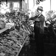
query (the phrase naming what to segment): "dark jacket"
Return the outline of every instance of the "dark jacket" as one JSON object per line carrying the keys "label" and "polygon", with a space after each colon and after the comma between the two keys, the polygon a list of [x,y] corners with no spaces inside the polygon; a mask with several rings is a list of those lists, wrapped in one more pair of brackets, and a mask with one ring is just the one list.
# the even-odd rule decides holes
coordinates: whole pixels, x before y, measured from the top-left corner
{"label": "dark jacket", "polygon": [[33,20],[34,20],[34,24],[35,26],[40,28],[40,33],[43,33],[44,31],[44,25],[45,17],[41,14],[40,16],[36,16],[30,19]]}

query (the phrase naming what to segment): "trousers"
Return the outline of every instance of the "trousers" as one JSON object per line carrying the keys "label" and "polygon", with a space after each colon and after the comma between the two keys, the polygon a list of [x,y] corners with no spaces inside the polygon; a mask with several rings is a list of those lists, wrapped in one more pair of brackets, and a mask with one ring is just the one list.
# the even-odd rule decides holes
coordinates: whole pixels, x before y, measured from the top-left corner
{"label": "trousers", "polygon": [[43,37],[44,35],[40,33],[40,28],[35,25],[34,26],[34,27],[35,39],[37,50],[37,56],[43,56],[44,54],[44,46]]}

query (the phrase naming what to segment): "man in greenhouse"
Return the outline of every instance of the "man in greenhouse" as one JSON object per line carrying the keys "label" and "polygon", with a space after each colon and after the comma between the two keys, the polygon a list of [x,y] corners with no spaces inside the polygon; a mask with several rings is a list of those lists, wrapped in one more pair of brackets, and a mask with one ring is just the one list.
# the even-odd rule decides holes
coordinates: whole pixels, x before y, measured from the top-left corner
{"label": "man in greenhouse", "polygon": [[44,47],[43,42],[44,30],[44,26],[45,18],[42,14],[43,10],[43,7],[41,6],[37,8],[37,15],[33,18],[35,19],[34,26],[35,39],[37,48],[37,55],[39,56],[43,56],[44,52]]}

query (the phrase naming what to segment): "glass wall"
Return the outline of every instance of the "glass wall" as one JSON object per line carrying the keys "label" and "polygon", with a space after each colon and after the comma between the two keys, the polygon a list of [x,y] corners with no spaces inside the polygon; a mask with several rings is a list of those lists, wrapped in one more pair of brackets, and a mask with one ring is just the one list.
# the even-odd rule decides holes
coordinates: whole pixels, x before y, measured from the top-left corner
{"label": "glass wall", "polygon": [[[7,12],[8,12],[12,11],[10,9],[10,2],[5,3],[7,2],[2,2],[0,6],[0,15],[1,13],[4,14]],[[12,6],[12,10],[18,10],[18,12],[20,7],[19,2],[12,2],[13,8]]]}
{"label": "glass wall", "polygon": [[51,9],[56,11],[56,0],[51,0]]}

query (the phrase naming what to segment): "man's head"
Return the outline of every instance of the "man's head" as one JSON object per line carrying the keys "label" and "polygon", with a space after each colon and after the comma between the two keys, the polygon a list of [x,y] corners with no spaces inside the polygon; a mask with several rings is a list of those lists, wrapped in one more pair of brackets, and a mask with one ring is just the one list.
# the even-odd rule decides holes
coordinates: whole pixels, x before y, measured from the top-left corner
{"label": "man's head", "polygon": [[37,9],[37,13],[40,14],[42,14],[43,10],[43,7],[41,6],[40,5]]}

